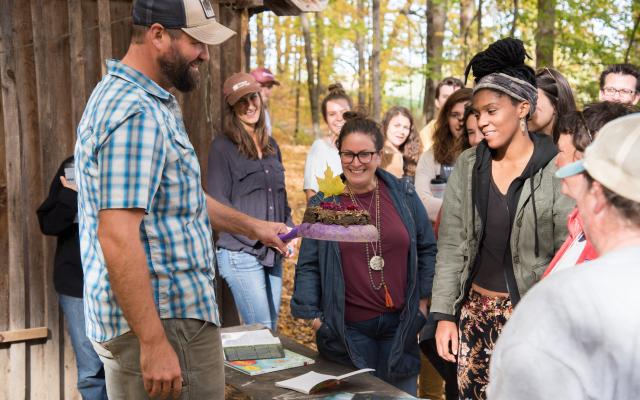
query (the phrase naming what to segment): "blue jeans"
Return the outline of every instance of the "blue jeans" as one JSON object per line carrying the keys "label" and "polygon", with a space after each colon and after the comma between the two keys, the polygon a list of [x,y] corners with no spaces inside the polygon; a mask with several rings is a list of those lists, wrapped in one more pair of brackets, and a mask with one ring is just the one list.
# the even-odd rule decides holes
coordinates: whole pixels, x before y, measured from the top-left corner
{"label": "blue jeans", "polygon": [[90,341],[86,336],[83,303],[83,299],[65,295],[59,293],[59,302],[63,310],[76,359],[77,369],[77,387],[83,399],[84,400],[98,400],[107,399],[104,370],[102,362],[96,353]]}
{"label": "blue jeans", "polygon": [[219,272],[228,284],[233,294],[234,299],[243,323],[248,324],[259,323],[276,331],[278,315],[281,301],[282,281],[282,266],[281,261],[272,267],[265,267],[259,263],[256,257],[241,251],[234,251],[220,248],[216,251]]}
{"label": "blue jeans", "polygon": [[374,375],[401,390],[415,397],[417,390],[417,374],[408,378],[394,379],[389,378],[387,373],[388,369],[388,362],[396,330],[400,323],[399,312],[385,313],[372,319],[358,322],[346,322],[346,334],[351,351],[355,353],[364,359],[368,368],[375,369]]}

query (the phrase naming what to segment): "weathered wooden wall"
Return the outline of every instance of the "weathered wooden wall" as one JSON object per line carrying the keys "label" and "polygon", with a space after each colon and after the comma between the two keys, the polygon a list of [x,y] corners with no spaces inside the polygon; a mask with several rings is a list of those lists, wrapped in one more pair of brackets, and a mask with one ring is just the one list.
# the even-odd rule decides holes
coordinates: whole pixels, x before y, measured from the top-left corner
{"label": "weathered wooden wall", "polygon": [[[54,241],[41,235],[34,211],[47,195],[49,185],[61,161],[73,152],[76,128],[88,96],[102,75],[106,57],[121,58],[128,47],[131,21],[131,0],[0,0],[0,327],[0,331],[45,326],[51,331],[47,340],[0,344],[0,399],[79,399],[75,386],[75,365],[69,340],[63,328],[63,321],[52,282],[52,264]],[[222,46],[210,48],[211,60],[202,70],[202,81],[199,89],[187,95],[180,95],[186,126],[201,161],[204,179],[206,175],[206,153],[214,133],[221,128],[223,115],[221,87],[225,77],[246,67],[243,49],[247,32],[248,18],[246,10],[236,10],[213,2],[222,23],[241,33]]]}

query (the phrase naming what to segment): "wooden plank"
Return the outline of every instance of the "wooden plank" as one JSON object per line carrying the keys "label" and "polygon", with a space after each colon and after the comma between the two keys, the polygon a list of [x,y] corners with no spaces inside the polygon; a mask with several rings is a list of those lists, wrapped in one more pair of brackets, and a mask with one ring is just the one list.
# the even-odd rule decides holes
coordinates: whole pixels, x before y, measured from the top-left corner
{"label": "wooden plank", "polygon": [[85,75],[85,65],[86,61],[84,47],[82,9],[82,0],[68,0],[69,28],[70,59],[71,73],[71,92],[72,118],[72,124],[75,128],[80,120],[86,100]]}
{"label": "wooden plank", "polygon": [[64,347],[62,351],[62,364],[61,373],[64,378],[63,397],[66,400],[81,400],[81,396],[77,388],[77,370],[75,356],[68,332],[68,326],[66,322],[61,319],[61,326],[63,329],[61,334],[64,340]]}
{"label": "wooden plank", "polygon": [[[42,180],[42,158],[40,138],[38,127],[38,106],[34,54],[32,21],[30,1],[22,1],[14,14],[15,44],[16,83],[18,90],[20,124],[23,203],[19,206],[24,209],[22,222],[25,226],[26,233],[24,263],[26,306],[25,327],[38,327],[45,326],[45,301],[44,284],[46,280],[46,271],[43,264],[42,239],[35,211],[42,201],[47,190]],[[26,389],[30,398],[47,398],[49,388],[46,379],[45,341],[26,343],[27,360],[25,369],[28,385]]]}
{"label": "wooden plank", "polygon": [[25,341],[33,340],[46,339],[49,334],[49,329],[46,327],[37,327],[35,328],[30,328],[13,330],[5,331],[0,332],[0,343],[9,343]]}
{"label": "wooden plank", "polygon": [[[25,294],[24,258],[26,241],[26,230],[23,223],[24,219],[24,198],[22,188],[21,137],[21,129],[19,109],[18,89],[16,79],[16,73],[14,39],[14,18],[20,2],[13,0],[3,0],[0,7],[3,11],[0,15],[0,79],[3,83],[1,89],[3,101],[3,107],[5,139],[5,158],[7,177],[7,198],[8,220],[8,252],[9,304],[10,308],[9,319],[9,329],[19,329],[24,328],[26,323],[25,318],[26,313]],[[8,399],[23,399],[26,395],[26,347],[24,342],[10,347],[9,351],[10,365]]]}
{"label": "wooden plank", "polygon": [[[9,275],[8,266],[8,237],[9,233],[8,229],[7,212],[7,188],[5,154],[4,119],[3,112],[0,112],[0,276],[5,277]],[[10,367],[9,348],[5,346],[0,348],[0,399],[8,399],[9,375]],[[0,279],[0,330],[6,330],[9,326],[9,283],[8,279]],[[2,109],[2,94],[0,91],[0,110]],[[0,87],[2,87],[2,79],[0,74]],[[2,35],[0,31],[0,42]]]}
{"label": "wooden plank", "polygon": [[[85,78],[84,82],[85,100],[82,105],[82,114],[88,97],[97,83],[103,76],[102,70],[104,63],[101,56],[100,29],[98,2],[94,0],[82,0],[82,15],[83,39]],[[110,42],[108,52],[111,53]],[[76,126],[72,127],[75,131]]]}
{"label": "wooden plank", "polygon": [[130,42],[132,25],[132,20],[131,16],[132,12],[132,1],[110,1],[111,27],[112,57],[116,59],[122,59],[127,51]]}
{"label": "wooden plank", "polygon": [[106,74],[106,60],[112,58],[112,48],[111,25],[110,0],[98,0],[97,3],[98,11],[100,52],[100,62],[102,75]]}
{"label": "wooden plank", "polygon": [[[68,47],[68,13],[66,0],[31,0],[33,25],[33,43],[35,59],[35,80],[37,84],[39,129],[42,164],[41,178],[43,183],[43,198],[60,162],[69,154],[72,144],[70,101],[69,96],[61,97],[59,93],[69,93],[70,81]],[[42,242],[43,266],[44,272],[43,276],[45,304],[41,310],[44,314],[44,324],[50,328],[50,339],[44,346],[45,367],[43,380],[47,391],[46,399],[60,399],[62,395],[61,388],[64,384],[64,376],[61,372],[61,355],[64,344],[61,335],[62,326],[57,297],[52,280],[53,259],[55,248],[55,239],[48,237]]]}

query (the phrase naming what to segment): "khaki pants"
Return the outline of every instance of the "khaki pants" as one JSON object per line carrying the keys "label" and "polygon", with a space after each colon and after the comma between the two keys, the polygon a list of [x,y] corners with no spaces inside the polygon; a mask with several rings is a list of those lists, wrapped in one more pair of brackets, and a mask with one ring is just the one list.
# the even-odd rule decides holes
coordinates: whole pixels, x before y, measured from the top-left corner
{"label": "khaki pants", "polygon": [[[182,372],[183,384],[180,400],[203,399],[224,399],[224,371],[223,356],[219,328],[211,323],[193,319],[166,319],[161,321],[168,339],[177,354]],[[107,389],[107,394],[110,400],[149,399],[143,385],[140,367],[140,351],[138,338],[131,331],[101,344],[93,342],[94,347],[104,364]]]}

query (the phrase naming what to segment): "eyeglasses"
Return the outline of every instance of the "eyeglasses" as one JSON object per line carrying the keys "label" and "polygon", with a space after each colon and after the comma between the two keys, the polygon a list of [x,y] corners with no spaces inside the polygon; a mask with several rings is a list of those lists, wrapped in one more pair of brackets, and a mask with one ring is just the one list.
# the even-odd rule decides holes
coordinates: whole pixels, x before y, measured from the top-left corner
{"label": "eyeglasses", "polygon": [[611,87],[603,87],[602,92],[608,96],[614,97],[613,96],[617,95],[622,98],[626,98],[630,97],[635,94],[635,91],[630,89],[618,89]]}
{"label": "eyeglasses", "polygon": [[339,152],[341,162],[348,164],[353,162],[356,157],[359,161],[359,162],[363,164],[367,164],[372,161],[373,155],[377,153],[376,151],[363,151],[355,153],[348,151],[343,152]]}

